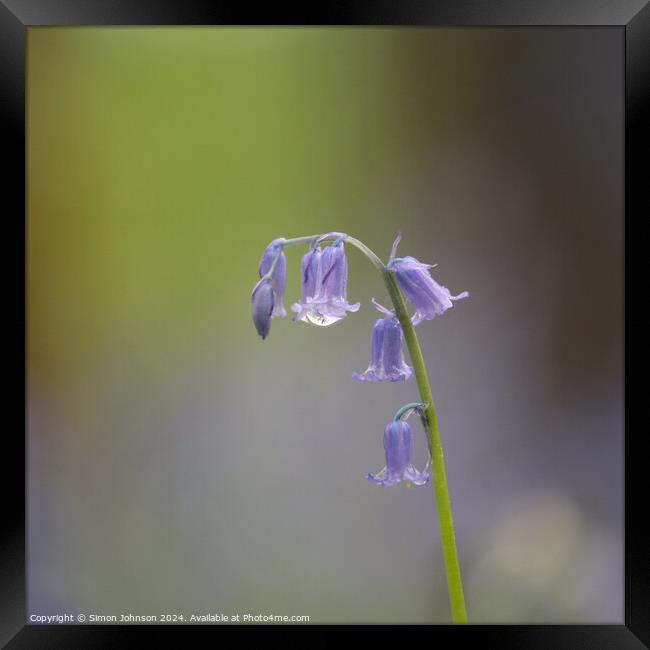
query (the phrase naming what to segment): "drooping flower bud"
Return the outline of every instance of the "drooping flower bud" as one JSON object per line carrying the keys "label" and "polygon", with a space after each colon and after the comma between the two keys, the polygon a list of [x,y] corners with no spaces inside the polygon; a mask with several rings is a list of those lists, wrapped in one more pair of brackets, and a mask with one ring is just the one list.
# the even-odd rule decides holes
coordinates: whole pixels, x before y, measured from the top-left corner
{"label": "drooping flower bud", "polygon": [[255,285],[251,296],[252,310],[252,315],[255,326],[259,335],[264,339],[267,337],[270,331],[272,314],[274,307],[274,293],[271,279],[265,276]]}

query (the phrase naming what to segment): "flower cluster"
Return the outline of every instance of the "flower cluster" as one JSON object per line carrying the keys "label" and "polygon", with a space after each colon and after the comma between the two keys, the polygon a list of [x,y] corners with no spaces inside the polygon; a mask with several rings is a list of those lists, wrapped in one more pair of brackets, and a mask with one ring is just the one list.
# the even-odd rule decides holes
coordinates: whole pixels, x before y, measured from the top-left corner
{"label": "flower cluster", "polygon": [[[344,247],[347,240],[371,256],[371,261],[393,275],[400,290],[415,310],[410,321],[415,327],[425,320],[432,320],[452,307],[454,301],[467,297],[467,291],[453,296],[448,289],[438,284],[429,273],[435,265],[425,264],[412,257],[395,257],[401,235],[394,242],[388,264],[384,267],[382,262],[361,243],[348,237],[345,233],[329,233],[325,235],[288,240],[280,238],[271,242],[264,251],[259,267],[259,279],[251,294],[253,323],[263,340],[269,335],[272,317],[287,317],[284,300],[287,277],[287,265],[284,250],[289,245],[305,243],[310,247],[301,260],[301,299],[290,306],[295,315],[293,320],[324,327],[341,321],[351,312],[359,311],[360,303],[350,304],[347,299],[348,265]],[[382,306],[372,298],[374,305],[382,315],[374,324],[371,337],[371,360],[367,369],[361,374],[354,372],[353,376],[358,382],[407,381],[414,373],[404,358],[404,332],[395,312]],[[369,474],[367,478],[377,484],[386,486],[404,482],[421,485],[429,480],[428,462],[424,472],[418,472],[412,464],[413,435],[406,419],[412,412],[419,411],[426,429],[423,403],[402,408],[384,432],[384,447],[386,455],[386,467],[376,475]]]}
{"label": "flower cluster", "polygon": [[347,288],[348,266],[344,248],[345,235],[341,235],[330,245],[321,250],[320,244],[322,238],[318,239],[311,248],[303,257],[301,262],[302,282],[302,299],[292,305],[292,310],[297,313],[294,319],[320,326],[328,326],[341,320],[350,312],[359,311],[360,303],[350,305],[347,300]]}

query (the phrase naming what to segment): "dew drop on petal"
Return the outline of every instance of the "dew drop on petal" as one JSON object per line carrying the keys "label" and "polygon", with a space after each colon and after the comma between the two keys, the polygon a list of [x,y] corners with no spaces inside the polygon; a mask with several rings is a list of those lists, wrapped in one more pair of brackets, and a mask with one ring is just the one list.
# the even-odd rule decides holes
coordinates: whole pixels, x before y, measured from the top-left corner
{"label": "dew drop on petal", "polygon": [[322,327],[326,327],[331,325],[342,320],[342,317],[330,316],[326,316],[319,313],[313,310],[309,310],[305,316],[302,320],[311,324]]}

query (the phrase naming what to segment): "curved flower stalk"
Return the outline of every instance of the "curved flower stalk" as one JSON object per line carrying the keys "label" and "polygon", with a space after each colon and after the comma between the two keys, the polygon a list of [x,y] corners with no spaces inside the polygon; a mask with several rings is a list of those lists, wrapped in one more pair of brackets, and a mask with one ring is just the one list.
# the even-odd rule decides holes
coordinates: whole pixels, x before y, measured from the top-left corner
{"label": "curved flower stalk", "polygon": [[[352,373],[358,381],[403,381],[414,375],[422,402],[410,404],[399,410],[384,432],[385,467],[375,475],[369,474],[368,479],[376,484],[387,486],[401,483],[423,485],[433,476],[433,480],[452,617],[453,623],[467,623],[467,618],[440,432],[426,367],[414,326],[425,320],[432,320],[452,307],[454,301],[468,296],[467,291],[454,296],[431,277],[429,270],[433,265],[424,264],[412,257],[396,258],[396,250],[401,238],[399,234],[393,245],[388,264],[384,264],[380,258],[362,242],[344,233],[331,233],[289,239],[277,238],[266,248],[259,268],[260,278],[251,295],[253,321],[258,332],[263,339],[269,335],[272,316],[285,316],[283,300],[286,283],[286,262],[283,249],[297,245],[308,245],[309,249],[301,261],[301,299],[293,304],[294,319],[320,326],[327,326],[338,322],[359,309],[359,303],[349,304],[347,298],[348,267],[344,249],[345,241],[363,253],[381,273],[394,308],[390,311],[373,300],[375,306],[385,315],[373,327],[370,365],[363,374]],[[414,412],[419,412],[427,437],[430,460],[421,472],[413,465],[413,433],[406,419]],[[403,342],[408,347],[412,368],[406,364],[403,354]],[[415,314],[408,314],[406,298],[415,307]],[[322,245],[329,241],[333,242],[323,249]]]}

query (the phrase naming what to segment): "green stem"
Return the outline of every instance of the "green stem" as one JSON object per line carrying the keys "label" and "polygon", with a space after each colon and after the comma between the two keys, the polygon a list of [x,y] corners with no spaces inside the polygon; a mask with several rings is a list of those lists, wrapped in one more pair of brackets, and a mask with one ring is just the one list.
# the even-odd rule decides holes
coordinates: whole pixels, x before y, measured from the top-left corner
{"label": "green stem", "polygon": [[455,538],[453,520],[445,467],[441,437],[425,364],[415,329],[408,314],[404,298],[391,271],[384,267],[383,276],[397,317],[400,322],[411,359],[421,399],[427,404],[426,413],[429,425],[428,429],[430,441],[435,492],[442,544],[453,623],[468,623]]}

